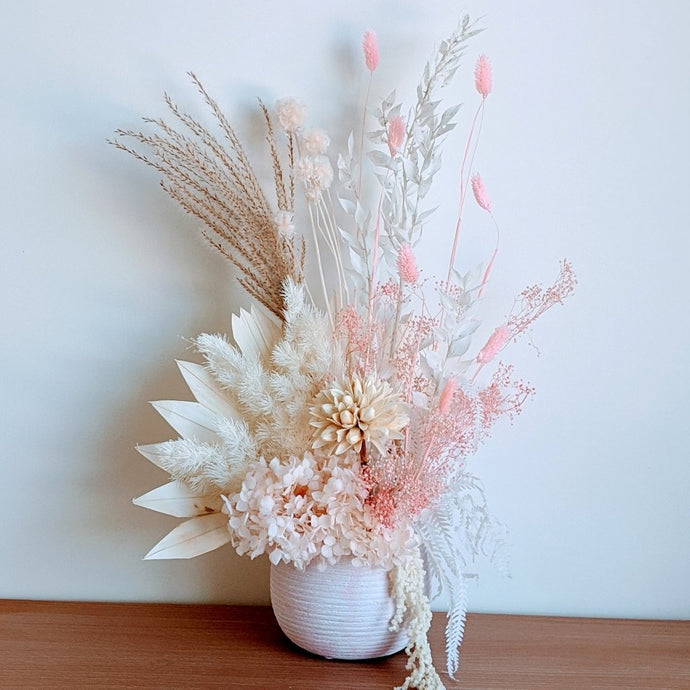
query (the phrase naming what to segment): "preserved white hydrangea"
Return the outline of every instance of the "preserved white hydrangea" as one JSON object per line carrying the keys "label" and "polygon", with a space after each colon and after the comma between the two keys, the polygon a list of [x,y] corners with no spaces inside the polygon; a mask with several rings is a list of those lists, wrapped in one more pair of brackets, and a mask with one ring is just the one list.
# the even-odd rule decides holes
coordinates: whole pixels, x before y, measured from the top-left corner
{"label": "preserved white hydrangea", "polygon": [[368,488],[360,473],[357,457],[353,454],[320,458],[308,453],[301,457],[292,457],[285,463],[274,457],[270,462],[261,457],[248,472],[238,493],[224,499],[233,545],[240,555],[248,554],[252,558],[267,553],[273,565],[283,561],[304,569],[312,560],[319,564],[332,564],[342,558],[351,558],[355,565],[370,565],[390,569],[408,557],[417,547],[417,539],[410,525],[399,526],[394,530],[386,528],[373,515],[367,502]]}

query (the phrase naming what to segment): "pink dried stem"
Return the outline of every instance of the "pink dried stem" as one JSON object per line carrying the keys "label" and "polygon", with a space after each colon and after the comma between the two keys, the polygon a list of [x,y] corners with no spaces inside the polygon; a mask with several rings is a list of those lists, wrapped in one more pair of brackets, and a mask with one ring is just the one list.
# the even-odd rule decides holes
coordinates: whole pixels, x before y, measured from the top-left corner
{"label": "pink dried stem", "polygon": [[496,244],[492,255],[487,265],[487,267],[483,275],[481,285],[478,294],[478,298],[481,298],[485,286],[488,281],[489,275],[498,252],[499,248],[500,233],[499,228],[492,211],[488,211],[494,223],[496,231]]}
{"label": "pink dried stem", "polygon": [[[382,185],[377,206],[376,221],[374,236],[374,241],[372,251],[372,263],[369,284],[368,309],[368,319],[369,327],[371,330],[373,319],[374,287],[376,283],[377,257],[380,239],[382,206],[386,184],[392,168],[389,166],[384,181]],[[367,352],[366,365],[369,363],[369,354]]]}
{"label": "pink dried stem", "polygon": [[[481,132],[481,126],[485,101],[485,97],[483,97],[476,111],[473,119],[463,155],[460,172],[458,213],[451,252],[447,277],[447,282],[450,283],[455,262],[459,240],[462,218],[462,213],[466,197],[467,189],[465,169],[469,157],[470,169],[475,156],[479,139]],[[475,139],[474,132],[478,122],[479,124],[475,145],[470,158],[470,150],[472,143]]]}

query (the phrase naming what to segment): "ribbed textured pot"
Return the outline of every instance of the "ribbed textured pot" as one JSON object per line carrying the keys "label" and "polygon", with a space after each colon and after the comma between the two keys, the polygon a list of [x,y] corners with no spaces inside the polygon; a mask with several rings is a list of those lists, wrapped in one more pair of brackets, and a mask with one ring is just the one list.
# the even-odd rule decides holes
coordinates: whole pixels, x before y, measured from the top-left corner
{"label": "ribbed textured pot", "polygon": [[281,563],[271,567],[270,588],[273,611],[282,630],[289,639],[303,649],[323,657],[348,660],[373,658],[389,655],[401,650],[408,644],[406,631],[394,633],[387,629],[394,612],[394,606],[389,593],[388,573],[384,569],[354,566],[347,560],[320,570],[312,563],[302,572],[290,564]]}

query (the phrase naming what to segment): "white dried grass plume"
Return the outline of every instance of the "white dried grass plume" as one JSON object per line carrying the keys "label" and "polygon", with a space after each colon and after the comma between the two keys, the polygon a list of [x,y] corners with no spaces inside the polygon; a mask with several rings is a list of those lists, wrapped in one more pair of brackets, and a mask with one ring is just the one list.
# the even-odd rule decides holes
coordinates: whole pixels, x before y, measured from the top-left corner
{"label": "white dried grass plume", "polygon": [[360,452],[364,443],[373,445],[381,454],[385,454],[387,445],[390,441],[403,439],[401,431],[408,423],[409,419],[406,413],[404,404],[388,382],[369,376],[365,378],[355,376],[341,383],[333,385],[320,391],[310,407],[311,424],[315,429],[313,448],[331,454],[339,455],[351,450]]}
{"label": "white dried grass plume", "polygon": [[231,445],[227,446],[223,443],[215,443],[201,442],[190,439],[177,439],[158,444],[157,449],[158,464],[169,473],[174,480],[182,481],[196,492],[227,492],[237,490],[255,454],[252,442],[247,432],[238,427]]}

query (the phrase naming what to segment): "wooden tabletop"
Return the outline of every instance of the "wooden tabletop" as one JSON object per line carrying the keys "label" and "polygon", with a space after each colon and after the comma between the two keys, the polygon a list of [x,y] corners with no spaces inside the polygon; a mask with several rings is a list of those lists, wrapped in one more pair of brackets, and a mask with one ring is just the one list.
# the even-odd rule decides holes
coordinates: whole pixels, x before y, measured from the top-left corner
{"label": "wooden tabletop", "polygon": [[[326,661],[301,651],[284,638],[274,619],[270,608],[206,605],[52,602],[0,600],[0,688],[167,688],[360,689],[391,688],[405,680],[404,652],[382,660],[359,662]],[[648,621],[469,614],[457,683],[442,675],[447,688],[569,688],[690,688],[690,621]],[[430,637],[438,670],[442,671],[444,614],[435,614]]]}

